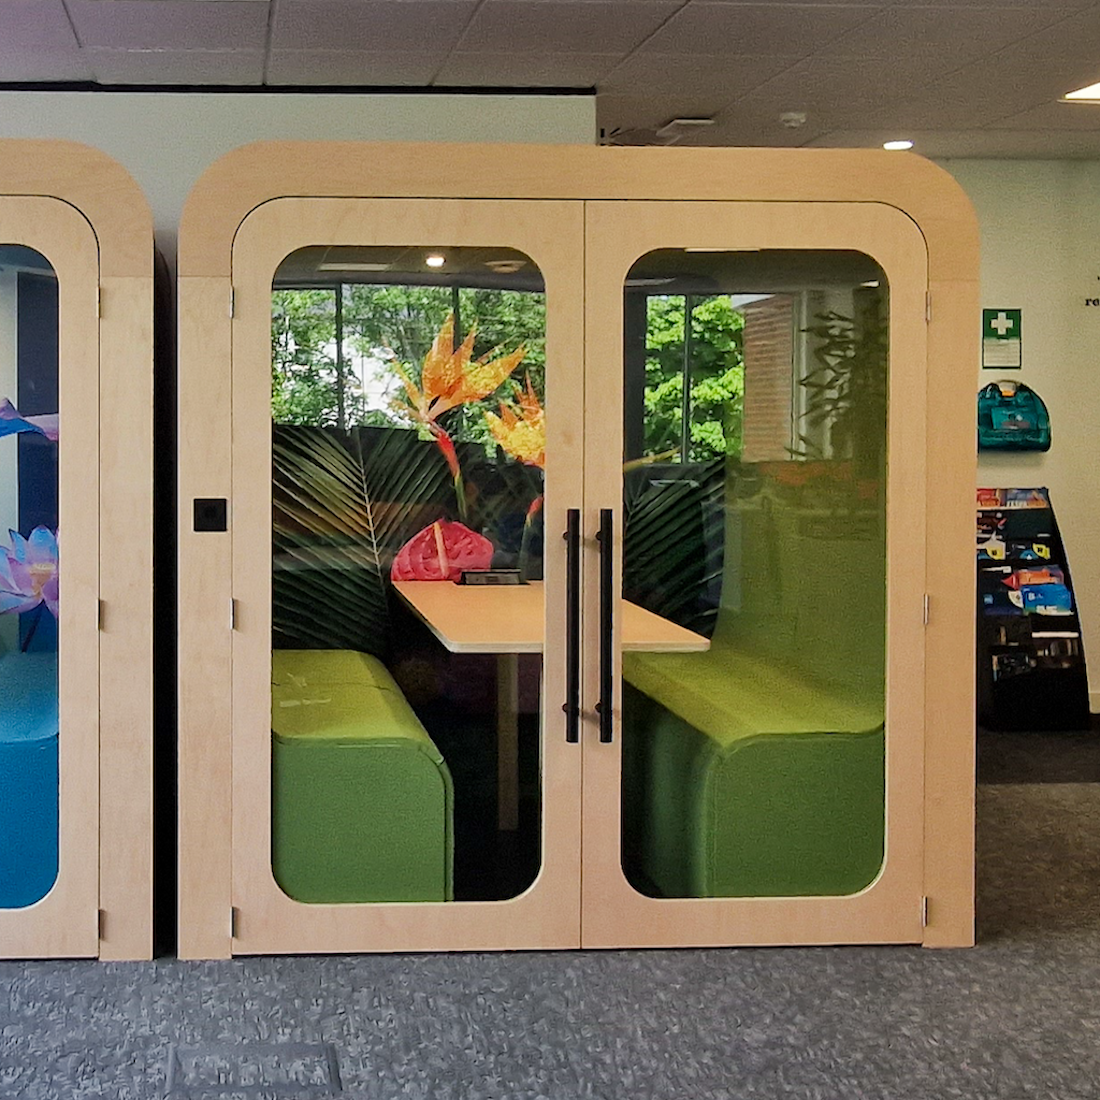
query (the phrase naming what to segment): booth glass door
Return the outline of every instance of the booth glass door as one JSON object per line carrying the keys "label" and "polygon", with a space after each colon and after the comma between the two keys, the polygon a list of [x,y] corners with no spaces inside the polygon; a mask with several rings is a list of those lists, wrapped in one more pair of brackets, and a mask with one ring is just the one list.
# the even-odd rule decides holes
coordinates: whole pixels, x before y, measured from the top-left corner
{"label": "booth glass door", "polygon": [[583,350],[581,204],[493,201],[281,199],[263,205],[245,220],[234,245],[233,445],[233,897],[236,952],[341,951],[573,946],[579,945],[580,749],[561,704],[566,694],[566,527],[582,496]]}
{"label": "booth glass door", "polygon": [[0,197],[0,526],[0,787],[0,957],[95,956],[98,952],[98,494],[98,249],[91,228],[70,206],[54,199]]}
{"label": "booth glass door", "polygon": [[921,940],[923,709],[925,250],[919,230],[898,211],[876,204],[607,203],[586,204],[586,521],[594,541],[586,567],[587,700],[591,715],[584,748],[583,943],[593,946],[749,943],[900,942]]}

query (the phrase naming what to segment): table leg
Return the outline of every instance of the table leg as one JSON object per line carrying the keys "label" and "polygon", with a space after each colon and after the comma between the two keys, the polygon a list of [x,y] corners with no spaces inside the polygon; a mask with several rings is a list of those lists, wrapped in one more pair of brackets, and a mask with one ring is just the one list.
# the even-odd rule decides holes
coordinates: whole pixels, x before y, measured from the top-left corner
{"label": "table leg", "polygon": [[519,658],[517,654],[498,654],[497,661],[498,802],[498,826],[501,831],[515,831],[518,827],[519,803],[518,748],[518,673]]}

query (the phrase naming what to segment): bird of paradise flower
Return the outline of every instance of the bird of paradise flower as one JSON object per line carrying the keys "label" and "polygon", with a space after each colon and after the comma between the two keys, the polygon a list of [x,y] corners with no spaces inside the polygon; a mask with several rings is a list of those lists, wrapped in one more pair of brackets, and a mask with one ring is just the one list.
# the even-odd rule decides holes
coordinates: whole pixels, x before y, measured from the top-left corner
{"label": "bird of paradise flower", "polygon": [[454,313],[447,316],[423,362],[419,388],[399,365],[395,369],[405,389],[406,401],[397,403],[401,411],[428,429],[446,459],[454,482],[460,519],[466,520],[466,501],[461,472],[453,440],[439,422],[439,416],[459,406],[483,399],[493,393],[521,362],[526,352],[524,345],[509,353],[493,359],[496,349],[471,362],[476,331],[475,324],[460,346],[454,347]]}
{"label": "bird of paradise flower", "polygon": [[[531,383],[529,375],[525,375],[525,388],[514,385],[515,408],[500,401],[500,416],[486,411],[484,416],[493,438],[504,451],[522,463],[545,470],[546,434],[545,413]],[[526,514],[520,547],[519,564],[521,576],[525,576],[534,520],[543,505],[544,496],[540,493],[532,502]]]}

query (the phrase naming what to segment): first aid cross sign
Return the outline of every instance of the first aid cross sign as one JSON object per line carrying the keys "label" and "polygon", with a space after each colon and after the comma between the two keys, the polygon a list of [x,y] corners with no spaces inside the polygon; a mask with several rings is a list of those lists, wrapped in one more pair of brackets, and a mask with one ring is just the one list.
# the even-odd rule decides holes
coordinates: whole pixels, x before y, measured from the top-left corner
{"label": "first aid cross sign", "polygon": [[1021,309],[983,309],[982,356],[982,367],[994,369],[1019,369],[1021,365]]}

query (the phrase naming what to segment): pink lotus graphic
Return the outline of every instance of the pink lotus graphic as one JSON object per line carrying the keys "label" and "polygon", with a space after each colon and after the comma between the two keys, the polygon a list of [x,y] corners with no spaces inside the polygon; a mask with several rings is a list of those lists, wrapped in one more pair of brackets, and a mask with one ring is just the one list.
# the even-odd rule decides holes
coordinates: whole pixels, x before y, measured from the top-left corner
{"label": "pink lotus graphic", "polygon": [[16,531],[10,531],[11,547],[0,551],[0,612],[25,613],[44,603],[56,620],[58,613],[58,583],[59,549],[57,534],[41,525],[34,528],[26,539]]}

